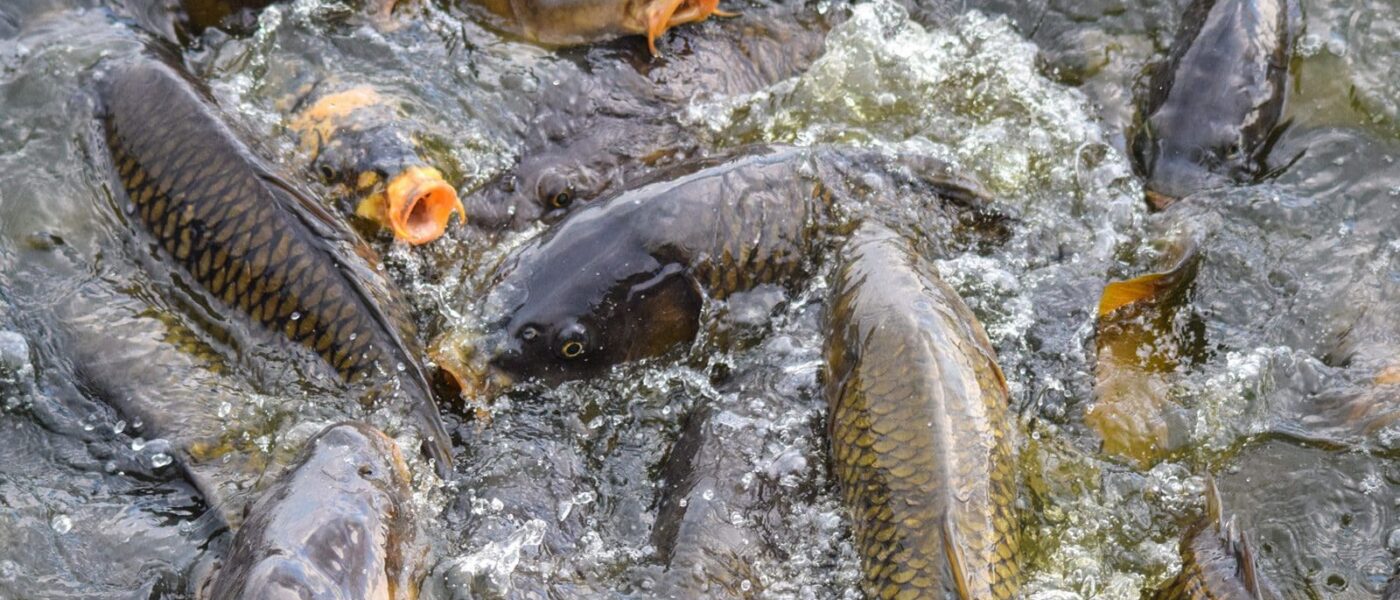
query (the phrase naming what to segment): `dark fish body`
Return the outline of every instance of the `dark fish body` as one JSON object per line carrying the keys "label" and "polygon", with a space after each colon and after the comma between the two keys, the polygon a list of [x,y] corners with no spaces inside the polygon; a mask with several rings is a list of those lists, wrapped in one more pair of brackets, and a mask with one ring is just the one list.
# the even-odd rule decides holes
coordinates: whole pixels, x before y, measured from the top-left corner
{"label": "dark fish body", "polygon": [[1226,521],[1223,516],[1219,497],[1212,481],[1208,488],[1206,516],[1189,527],[1183,535],[1180,545],[1182,567],[1177,576],[1153,596],[1154,600],[1281,600],[1282,596],[1268,580],[1262,578],[1257,570],[1251,547],[1233,519]]}
{"label": "dark fish body", "polygon": [[720,597],[733,598],[760,597],[764,591],[758,574],[762,564],[774,565],[783,558],[762,527],[765,515],[774,510],[774,497],[783,494],[766,488],[762,479],[743,477],[756,471],[751,455],[763,447],[764,439],[743,416],[702,404],[688,418],[686,426],[671,449],[663,467],[661,499],[651,541],[664,568],[652,591],[654,597],[677,600]]}
{"label": "dark fish body", "polygon": [[673,36],[688,52],[666,54],[641,64],[630,64],[612,58],[561,78],[555,85],[544,86],[526,126],[525,142],[517,165],[465,199],[471,224],[484,229],[521,229],[541,220],[555,223],[568,212],[612,194],[656,170],[693,160],[701,151],[702,141],[675,117],[699,97],[724,97],[750,93],[799,73],[821,52],[827,26],[806,12],[771,14],[749,11],[742,18],[717,21],[702,29],[679,29]]}
{"label": "dark fish body", "polygon": [[1187,9],[1168,57],[1154,69],[1139,112],[1131,147],[1136,168],[1145,178],[1154,204],[1159,207],[1200,190],[1254,179],[1266,173],[1265,158],[1283,113],[1299,9],[1294,0],[1195,0]]}
{"label": "dark fish body", "polygon": [[829,430],[834,469],[851,517],[867,595],[873,598],[928,598],[1003,599],[1015,597],[1018,586],[1019,525],[1013,509],[1015,489],[1011,424],[1008,419],[1008,390],[982,327],[956,293],[939,279],[934,269],[903,240],[883,228],[866,227],[857,232],[845,248],[828,309],[827,396],[830,407]]}
{"label": "dark fish body", "polygon": [[785,149],[774,152],[740,156],[673,179],[647,184],[575,212],[518,254],[490,300],[502,318],[491,320],[505,330],[491,349],[496,367],[514,375],[564,379],[580,377],[618,363],[660,354],[695,336],[705,293],[718,300],[761,284],[791,281],[799,275],[821,228],[827,226],[824,189],[798,171],[810,157],[807,150]]}
{"label": "dark fish body", "polygon": [[[507,261],[505,274],[487,299],[487,326],[494,329],[477,351],[483,351],[494,369],[511,377],[537,377],[556,381],[587,376],[615,364],[658,355],[695,338],[705,297],[720,300],[763,284],[792,285],[802,281],[818,248],[856,219],[834,208],[834,198],[866,194],[867,190],[847,186],[899,178],[882,155],[836,148],[762,147],[657,173],[633,188],[576,211]],[[945,164],[920,163],[919,195],[939,201],[981,199],[974,184],[939,171]],[[851,212],[859,199],[876,206],[884,198],[851,198]]]}
{"label": "dark fish body", "polygon": [[268,171],[216,116],[207,98],[180,73],[160,61],[148,60],[120,66],[106,76],[102,91],[106,140],[127,197],[129,210],[170,258],[181,265],[211,296],[268,329],[317,353],[347,382],[375,388],[365,401],[406,397],[428,440],[429,452],[442,469],[450,465],[448,442],[422,370],[407,344],[413,339],[407,318],[393,318],[380,307],[397,308],[386,288],[364,257],[337,250],[332,240],[351,238],[296,189]]}
{"label": "dark fish body", "polygon": [[208,587],[210,600],[232,600],[258,598],[308,598],[356,600],[408,600],[416,598],[425,548],[417,545],[408,470],[394,442],[373,427],[356,423],[343,423],[328,427],[309,441],[297,464],[269,487],[249,509],[247,519],[234,538],[232,549]]}
{"label": "dark fish body", "polygon": [[239,32],[250,31],[255,27],[257,13],[276,0],[124,0],[125,7],[138,24],[148,31],[178,45],[186,44],[200,36],[205,29],[217,27],[228,27]]}

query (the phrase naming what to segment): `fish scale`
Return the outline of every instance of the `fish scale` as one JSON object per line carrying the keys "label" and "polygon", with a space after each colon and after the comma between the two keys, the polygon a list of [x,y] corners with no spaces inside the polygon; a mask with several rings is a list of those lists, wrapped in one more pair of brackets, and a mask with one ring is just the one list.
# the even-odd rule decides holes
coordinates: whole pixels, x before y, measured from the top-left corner
{"label": "fish scale", "polygon": [[856,544],[862,559],[866,591],[872,598],[895,599],[950,597],[1010,599],[1018,589],[1020,532],[1014,509],[1014,470],[1007,409],[1009,394],[984,331],[960,299],[906,243],[880,226],[865,226],[856,233],[846,250],[830,312],[827,348],[831,448],[844,502],[853,515]]}
{"label": "fish scale", "polygon": [[[104,91],[106,140],[133,212],[163,250],[190,273],[211,296],[244,313],[265,328],[316,352],[348,383],[385,378],[402,366],[412,369],[403,382],[429,437],[429,451],[444,469],[450,457],[445,434],[421,371],[399,335],[390,330],[390,321],[351,274],[340,254],[306,222],[308,208],[286,185],[258,167],[260,163],[214,115],[208,102],[181,74],[157,60],[128,65],[112,73]],[[405,330],[410,326],[401,321],[394,325]]]}

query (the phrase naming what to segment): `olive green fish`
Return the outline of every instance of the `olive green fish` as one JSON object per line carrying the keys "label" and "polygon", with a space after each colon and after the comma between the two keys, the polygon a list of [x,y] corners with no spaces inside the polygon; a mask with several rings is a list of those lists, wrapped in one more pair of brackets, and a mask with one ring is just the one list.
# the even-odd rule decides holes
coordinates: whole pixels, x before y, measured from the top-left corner
{"label": "olive green fish", "polygon": [[[154,238],[167,256],[180,264],[214,299],[251,317],[253,321],[319,354],[344,381],[371,388],[362,399],[367,403],[384,400],[410,403],[422,427],[427,450],[444,476],[451,469],[449,441],[421,366],[408,345],[413,339],[411,323],[401,315],[398,305],[370,263],[372,253],[297,189],[269,171],[217,116],[209,96],[182,72],[155,58],[123,64],[107,73],[100,87],[106,141],[128,201],[125,207]],[[341,252],[335,244],[349,242],[356,252]]]}
{"label": "olive green fish", "polygon": [[393,440],[372,427],[358,423],[343,423],[329,426],[309,441],[296,466],[282,476],[250,507],[248,519],[235,536],[231,553],[211,582],[209,600],[230,600],[260,598],[313,598],[355,600],[410,600],[417,598],[426,547],[417,543],[408,470]]}
{"label": "olive green fish", "polygon": [[1182,567],[1177,576],[1153,596],[1154,600],[1280,600],[1282,596],[1267,579],[1262,578],[1258,572],[1250,546],[1233,518],[1225,520],[1219,495],[1212,478],[1207,485],[1207,515],[1187,529],[1180,543]]}
{"label": "olive green fish", "polygon": [[884,228],[866,225],[856,232],[844,250],[828,312],[826,393],[830,408],[829,432],[835,472],[851,517],[868,596],[883,599],[952,598],[975,600],[1012,598],[1018,589],[1020,532],[1014,509],[1012,425],[1008,420],[1008,390],[984,330],[960,298],[908,243]]}

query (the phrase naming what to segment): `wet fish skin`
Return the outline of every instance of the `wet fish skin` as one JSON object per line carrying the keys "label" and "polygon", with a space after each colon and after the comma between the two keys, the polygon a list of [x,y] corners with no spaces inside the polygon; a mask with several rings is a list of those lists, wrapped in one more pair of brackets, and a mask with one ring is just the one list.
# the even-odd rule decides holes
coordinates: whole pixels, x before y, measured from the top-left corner
{"label": "wet fish skin", "polygon": [[[721,597],[740,598],[761,597],[764,585],[756,570],[758,563],[776,564],[783,556],[767,538],[763,526],[766,515],[774,509],[776,492],[765,492],[762,481],[741,482],[744,475],[753,473],[755,466],[745,453],[757,452],[765,441],[744,417],[703,403],[688,416],[686,425],[668,455],[662,471],[662,494],[651,541],[665,570],[652,590],[654,597],[672,599]],[[740,422],[729,425],[721,421],[726,417]],[[743,516],[742,524],[735,524],[735,516]]]}
{"label": "wet fish skin", "polygon": [[1199,190],[1257,179],[1266,172],[1265,159],[1281,120],[1288,91],[1289,66],[1301,13],[1295,0],[1194,0],[1187,9],[1168,57],[1152,71],[1131,138],[1131,151],[1137,171],[1146,178],[1150,197],[1157,209]]}
{"label": "wet fish skin", "polygon": [[[810,158],[807,150],[788,148],[685,166],[695,172],[642,186],[578,210],[516,256],[488,300],[492,332],[481,350],[493,367],[516,377],[537,377],[551,382],[586,377],[621,362],[659,355],[696,336],[704,295],[720,299],[760,284],[790,282],[798,276],[820,229],[828,224],[823,206],[827,199],[820,186],[798,174],[801,163]],[[568,344],[578,343],[579,355],[566,357]]]}
{"label": "wet fish skin", "polygon": [[[653,174],[633,188],[576,211],[509,260],[484,309],[487,330],[460,362],[487,363],[466,365],[467,380],[491,370],[511,378],[538,378],[549,383],[590,376],[619,363],[661,355],[695,338],[705,297],[721,300],[763,284],[792,285],[803,279],[818,248],[860,219],[833,209],[834,198],[865,193],[846,184],[901,179],[880,154],[837,147],[763,147],[689,163]],[[935,201],[973,202],[983,197],[974,184],[942,171],[948,165],[927,160],[918,162],[917,190]],[[875,206],[884,198],[863,198]]]}
{"label": "wet fish skin", "polygon": [[213,298],[250,317],[253,321],[319,354],[346,382],[376,386],[363,400],[406,397],[443,475],[451,465],[447,437],[422,369],[407,345],[412,339],[411,323],[400,312],[386,313],[383,308],[402,310],[382,287],[374,288],[376,276],[363,257],[371,253],[361,245],[357,257],[333,248],[331,240],[346,232],[292,186],[269,171],[216,116],[210,100],[184,74],[157,58],[117,65],[101,84],[103,126],[114,166],[128,200],[127,207],[169,257],[190,273]]}
{"label": "wet fish skin", "polygon": [[1182,569],[1175,578],[1153,596],[1154,600],[1281,600],[1282,596],[1272,583],[1259,574],[1251,547],[1233,518],[1227,521],[1223,515],[1219,495],[1212,480],[1208,480],[1207,493],[1207,514],[1185,530],[1179,547],[1182,561]]}
{"label": "wet fish skin", "polygon": [[830,406],[829,434],[835,473],[852,520],[857,549],[862,558],[865,592],[872,598],[926,598],[1003,599],[1015,596],[1019,583],[1019,525],[1013,507],[1015,492],[1012,435],[1007,406],[1009,393],[985,332],[960,298],[906,242],[882,227],[864,226],[844,248],[828,312],[826,395]]}
{"label": "wet fish skin", "polygon": [[656,170],[689,160],[701,153],[701,141],[674,117],[700,95],[732,96],[753,92],[799,73],[820,54],[828,24],[806,12],[765,14],[747,10],[743,19],[721,20],[702,30],[684,28],[674,34],[691,52],[665,56],[640,64],[590,63],[585,71],[562,78],[557,85],[545,86],[525,133],[526,140],[516,165],[465,199],[469,222],[487,230],[523,229],[541,221],[554,224],[569,212],[605,197]]}
{"label": "wet fish skin", "polygon": [[249,509],[249,516],[234,538],[232,550],[210,583],[209,600],[294,597],[381,600],[410,600],[417,597],[425,548],[417,546],[408,470],[393,440],[372,427],[358,423],[342,423],[327,427],[310,441],[295,466],[269,487]]}

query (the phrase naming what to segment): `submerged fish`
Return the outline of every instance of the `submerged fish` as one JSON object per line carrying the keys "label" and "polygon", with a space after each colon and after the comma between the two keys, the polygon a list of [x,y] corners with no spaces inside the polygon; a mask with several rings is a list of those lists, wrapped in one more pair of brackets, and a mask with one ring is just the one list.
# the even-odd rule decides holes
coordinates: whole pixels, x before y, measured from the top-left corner
{"label": "submerged fish", "polygon": [[277,0],[123,0],[124,8],[140,26],[149,32],[178,45],[184,45],[198,38],[206,29],[222,27],[238,32],[248,32],[255,28],[257,13]]}
{"label": "submerged fish", "polygon": [[1187,9],[1168,57],[1152,72],[1130,140],[1136,170],[1147,179],[1149,201],[1158,209],[1200,190],[1258,178],[1267,172],[1265,160],[1278,131],[1288,91],[1289,69],[1300,16],[1296,0],[1194,0]]}
{"label": "submerged fish", "polygon": [[764,529],[765,517],[775,509],[776,497],[785,494],[769,488],[761,478],[751,476],[757,468],[751,457],[763,448],[764,440],[747,417],[703,404],[689,416],[686,425],[670,451],[662,471],[661,500],[651,540],[663,568],[652,589],[654,597],[674,599],[723,597],[734,598],[761,597],[764,583],[758,573],[765,562],[772,566],[782,559],[782,554],[769,538],[770,533]]}
{"label": "submerged fish", "polygon": [[1019,585],[1020,532],[1014,509],[1015,481],[1007,387],[983,328],[960,298],[908,243],[886,229],[866,226],[856,233],[843,251],[828,314],[826,393],[830,408],[829,428],[834,469],[852,518],[857,551],[861,556],[866,594],[873,598],[916,598],[1005,599],[1014,597]]}
{"label": "submerged fish", "polygon": [[406,402],[417,419],[429,454],[444,477],[451,465],[449,441],[421,367],[409,345],[414,341],[411,324],[401,313],[367,257],[373,256],[363,244],[353,245],[358,255],[336,247],[336,239],[349,243],[354,238],[297,189],[267,169],[216,115],[209,98],[182,73],[161,60],[145,59],[118,66],[107,74],[101,85],[102,123],[114,166],[125,192],[127,210],[154,238],[167,257],[180,264],[217,302],[248,315],[255,322],[319,354],[344,381],[372,388],[363,396],[364,402]]}
{"label": "submerged fish", "polygon": [[[512,258],[486,303],[486,331],[451,334],[439,344],[438,361],[471,387],[490,371],[512,378],[536,377],[553,382],[589,376],[619,363],[660,355],[695,338],[705,298],[720,300],[763,284],[791,285],[801,281],[816,250],[833,232],[849,226],[849,218],[833,210],[834,192],[849,180],[867,183],[892,173],[879,155],[829,148],[767,148],[700,162],[656,175],[655,180],[576,211]],[[926,164],[914,186],[934,202],[973,203],[982,198],[975,185]]]}
{"label": "submerged fish", "polygon": [[821,53],[827,24],[802,12],[794,14],[775,10],[772,14],[749,12],[744,19],[722,21],[702,32],[686,31],[677,34],[689,50],[636,65],[605,56],[543,88],[529,124],[518,164],[466,198],[470,223],[484,229],[521,229],[542,220],[553,224],[570,211],[611,194],[650,172],[690,160],[702,153],[701,140],[675,116],[705,95],[721,97],[750,93],[799,73]]}
{"label": "submerged fish", "polygon": [[209,600],[308,598],[371,600],[414,600],[425,569],[422,563],[427,548],[417,544],[408,470],[394,442],[372,426],[345,422],[324,429],[309,442],[296,465],[269,487],[249,509],[247,519],[234,538],[232,549],[209,585]]}
{"label": "submerged fish", "polygon": [[1262,578],[1258,571],[1251,548],[1233,518],[1227,522],[1224,518],[1219,494],[1212,480],[1208,480],[1206,516],[1186,530],[1180,544],[1182,567],[1178,575],[1153,596],[1153,600],[1281,600],[1282,596],[1267,579]]}
{"label": "submerged fish", "polygon": [[413,126],[400,116],[396,106],[372,87],[358,86],[332,92],[321,91],[308,98],[289,125],[298,135],[303,152],[309,156],[316,171],[329,182],[343,185],[360,198],[355,213],[389,229],[396,238],[415,245],[428,243],[443,235],[453,214],[465,217],[464,209],[454,189],[446,183],[441,173],[424,159],[413,136]]}
{"label": "submerged fish", "polygon": [[718,0],[477,0],[498,18],[502,27],[531,41],[549,46],[565,46],[591,43],[628,35],[645,34],[652,54],[657,54],[655,40],[670,28],[689,23],[702,21],[712,16],[730,16],[718,8]]}

